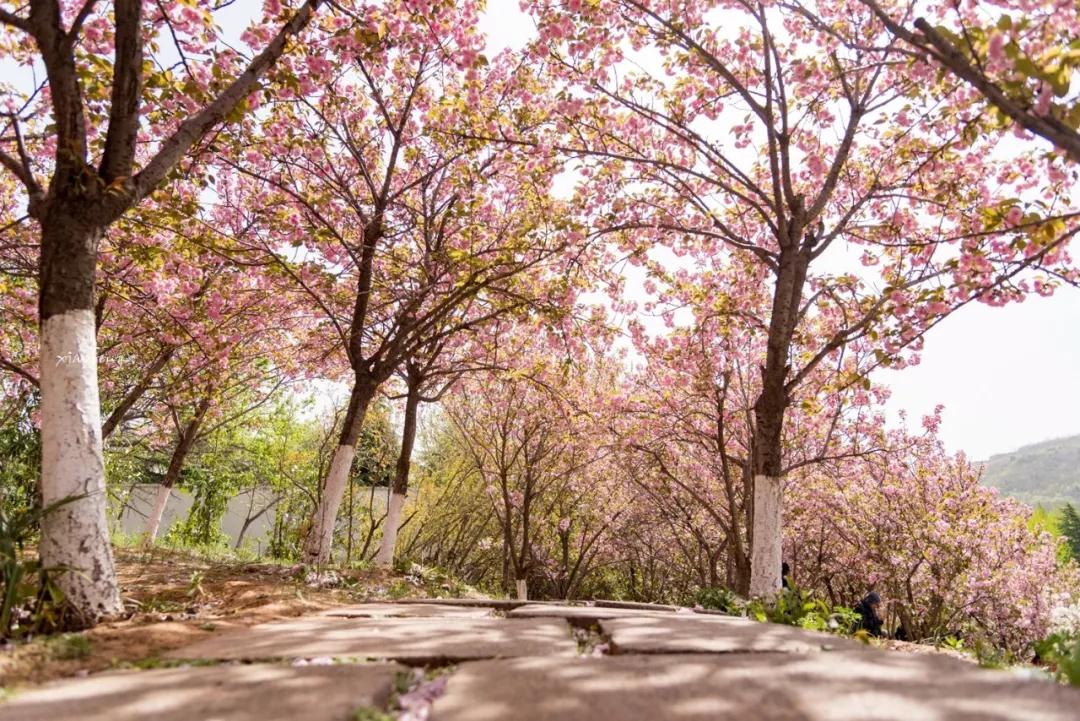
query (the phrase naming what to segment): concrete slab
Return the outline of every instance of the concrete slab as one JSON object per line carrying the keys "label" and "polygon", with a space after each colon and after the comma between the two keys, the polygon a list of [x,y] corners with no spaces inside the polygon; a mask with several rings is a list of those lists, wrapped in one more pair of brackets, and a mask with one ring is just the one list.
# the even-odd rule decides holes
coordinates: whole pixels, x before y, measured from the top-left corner
{"label": "concrete slab", "polygon": [[363,707],[384,708],[392,690],[395,673],[404,668],[391,664],[372,665],[343,665],[294,668],[284,665],[223,666],[180,668],[102,674],[53,684],[19,695],[0,707],[0,721],[191,721],[195,720],[230,721],[342,721]]}
{"label": "concrete slab", "polygon": [[415,618],[352,618],[310,617],[260,625],[240,631],[218,635],[170,653],[169,658],[186,659],[245,660],[283,658],[340,657],[398,659],[413,662],[448,661],[501,657],[559,655],[575,655],[576,647],[567,624],[557,620],[533,619]]}
{"label": "concrete slab", "polygon": [[619,618],[636,618],[656,616],[672,617],[676,614],[672,611],[660,610],[639,610],[615,607],[606,607],[591,605],[552,605],[530,604],[513,609],[506,614],[511,618],[563,618],[571,621],[578,620],[586,621]]}
{"label": "concrete slab", "polygon": [[1080,707],[1080,691],[1045,682],[1021,680],[1006,672],[985,670],[968,663],[938,655],[918,655],[870,651],[861,653],[628,656],[566,659],[528,658],[462,664],[450,679],[446,694],[435,701],[431,721],[598,721],[723,721],[729,719],[753,719],[757,721],[1076,721]]}
{"label": "concrete slab", "polygon": [[494,617],[494,608],[479,606],[454,606],[443,604],[407,604],[385,603],[367,603],[326,610],[314,615],[319,616],[354,618],[365,617],[378,618],[401,617],[453,617],[486,618]]}
{"label": "concrete slab", "polygon": [[652,611],[668,611],[672,612],[680,610],[679,606],[646,603],[625,601],[617,601],[600,599],[593,601],[594,605],[602,607],[632,609]]}
{"label": "concrete slab", "polygon": [[534,601],[525,601],[513,599],[452,599],[430,598],[412,598],[410,599],[400,599],[394,602],[400,604],[429,604],[458,606],[487,607],[501,609],[510,609],[530,604],[550,604],[556,602]]}
{"label": "concrete slab", "polygon": [[775,652],[803,653],[816,651],[846,649],[857,652],[867,647],[856,641],[788,626],[760,623],[739,617],[709,616],[694,614],[670,614],[664,618],[656,614],[645,617],[600,620],[601,630],[612,639],[612,653],[688,653]]}

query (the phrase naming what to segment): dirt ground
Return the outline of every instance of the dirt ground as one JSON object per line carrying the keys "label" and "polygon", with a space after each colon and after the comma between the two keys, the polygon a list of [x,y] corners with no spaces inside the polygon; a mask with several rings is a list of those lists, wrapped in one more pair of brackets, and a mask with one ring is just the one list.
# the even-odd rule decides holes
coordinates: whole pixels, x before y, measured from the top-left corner
{"label": "dirt ground", "polygon": [[150,667],[161,664],[160,655],[212,633],[317,611],[354,602],[429,596],[468,596],[476,593],[452,587],[439,578],[412,573],[404,575],[377,569],[346,571],[332,589],[309,584],[299,568],[272,564],[210,561],[191,554],[165,549],[142,550],[116,549],[116,560],[126,612],[80,634],[40,637],[0,647],[0,693],[26,686],[40,684],[54,679],[131,666]]}
{"label": "dirt ground", "polygon": [[875,641],[875,645],[888,650],[916,654],[943,654],[975,664],[979,661],[974,655],[958,650],[924,644],[919,644],[889,639]]}

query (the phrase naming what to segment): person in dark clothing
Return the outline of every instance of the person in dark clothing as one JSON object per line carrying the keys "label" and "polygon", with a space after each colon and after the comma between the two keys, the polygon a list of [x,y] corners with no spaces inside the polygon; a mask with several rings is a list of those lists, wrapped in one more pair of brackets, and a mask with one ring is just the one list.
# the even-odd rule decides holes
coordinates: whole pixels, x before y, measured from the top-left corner
{"label": "person in dark clothing", "polygon": [[878,611],[881,605],[881,597],[875,592],[869,592],[853,610],[860,616],[860,621],[856,630],[864,629],[871,635],[877,637],[882,637],[882,630],[883,620]]}
{"label": "person in dark clothing", "polygon": [[790,577],[790,568],[788,562],[782,562],[781,574],[782,582],[782,588],[786,589],[790,589],[789,575]]}

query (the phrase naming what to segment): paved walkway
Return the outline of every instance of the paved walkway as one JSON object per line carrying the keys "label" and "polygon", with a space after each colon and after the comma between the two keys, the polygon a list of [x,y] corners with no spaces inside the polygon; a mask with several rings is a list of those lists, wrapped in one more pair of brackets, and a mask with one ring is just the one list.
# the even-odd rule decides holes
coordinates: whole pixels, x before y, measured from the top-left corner
{"label": "paved walkway", "polygon": [[622,604],[578,606],[508,602],[423,601],[365,604],[231,632],[207,632],[206,639],[168,655],[173,668],[110,673],[55,683],[0,705],[0,721],[292,721],[350,721],[368,718],[361,709],[385,710],[397,693],[395,705],[414,711],[410,718],[437,721],[711,721],[729,719],[781,721],[1080,721],[1080,691],[999,671],[989,671],[941,654],[909,654],[876,650],[846,639],[736,618],[669,607]]}

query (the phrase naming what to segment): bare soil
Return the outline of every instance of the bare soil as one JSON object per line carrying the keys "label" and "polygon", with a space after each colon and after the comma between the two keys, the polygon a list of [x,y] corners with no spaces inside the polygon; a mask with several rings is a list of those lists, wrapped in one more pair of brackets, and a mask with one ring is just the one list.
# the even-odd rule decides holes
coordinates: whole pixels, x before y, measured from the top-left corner
{"label": "bare soil", "polygon": [[341,582],[331,589],[309,584],[301,568],[265,563],[208,560],[189,553],[162,549],[145,550],[116,549],[117,568],[126,610],[121,616],[108,619],[82,634],[40,636],[0,647],[0,693],[65,677],[85,675],[109,669],[160,665],[160,655],[213,633],[296,616],[356,602],[430,596],[476,595],[415,574],[403,575],[379,569],[337,571]]}

